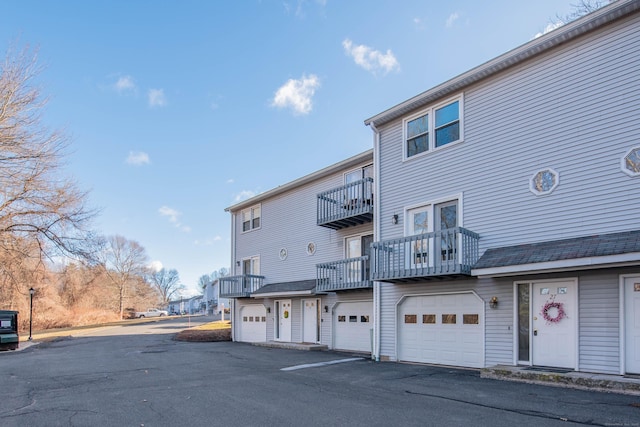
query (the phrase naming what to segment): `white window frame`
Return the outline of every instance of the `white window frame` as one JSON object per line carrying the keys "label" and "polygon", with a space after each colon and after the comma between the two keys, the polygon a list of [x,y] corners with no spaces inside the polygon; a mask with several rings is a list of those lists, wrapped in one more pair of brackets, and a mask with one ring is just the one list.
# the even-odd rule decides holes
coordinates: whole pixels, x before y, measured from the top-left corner
{"label": "white window frame", "polygon": [[[241,263],[240,267],[242,275],[246,274],[255,275],[260,275],[260,269],[261,265],[260,260],[260,255],[255,255],[253,256],[245,257],[241,259]],[[244,265],[246,261],[250,261],[250,266],[251,272],[249,273],[245,273],[244,270]],[[257,271],[255,271],[256,269],[256,261],[257,263]]]}
{"label": "white window frame", "polygon": [[[404,236],[407,237],[411,236],[410,229],[412,225],[409,216],[409,212],[419,209],[428,210],[428,232],[435,232],[435,209],[436,205],[452,202],[457,202],[457,227],[463,227],[463,193],[458,193],[460,194],[435,199],[422,203],[406,206],[404,209],[404,213],[403,217],[404,221]],[[462,254],[461,240],[457,247],[458,263]],[[428,252],[430,254],[434,253],[434,247],[433,242],[430,242]],[[431,265],[434,261],[430,255],[428,263]],[[410,264],[407,268],[412,268]]]}
{"label": "white window frame", "polygon": [[[245,233],[260,229],[262,224],[262,211],[261,204],[258,204],[242,210],[240,213],[241,232]],[[245,223],[244,219],[247,212],[250,214],[249,227],[246,231],[244,228],[244,223]],[[259,224],[257,227],[253,227],[255,219],[259,219]],[[255,217],[255,211],[259,209],[259,215]]]}
{"label": "white window frame", "polygon": [[[402,140],[403,146],[403,161],[413,160],[448,147],[454,146],[460,143],[464,142],[464,97],[462,92],[460,94],[433,105],[428,108],[424,109],[417,113],[403,119],[403,136]],[[459,102],[459,114],[458,118],[459,126],[459,139],[439,147],[435,146],[435,111],[457,101]],[[419,153],[408,157],[407,148],[407,123],[426,114],[428,114],[428,150]]]}

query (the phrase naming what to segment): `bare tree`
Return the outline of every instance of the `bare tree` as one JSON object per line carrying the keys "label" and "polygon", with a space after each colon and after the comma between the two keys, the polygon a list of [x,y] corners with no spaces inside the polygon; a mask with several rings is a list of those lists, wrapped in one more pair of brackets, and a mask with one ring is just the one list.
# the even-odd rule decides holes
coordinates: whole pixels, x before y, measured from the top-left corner
{"label": "bare tree", "polygon": [[593,12],[608,4],[617,1],[615,0],[580,0],[576,3],[572,3],[571,6],[573,10],[567,15],[556,15],[557,20],[563,24],[565,24],[577,19],[585,15]]}
{"label": "bare tree", "polygon": [[37,63],[37,55],[27,47],[19,52],[9,50],[0,70],[0,251],[14,250],[17,238],[37,243],[39,257],[61,254],[85,257],[89,255],[86,243],[91,236],[88,225],[95,213],[85,206],[86,194],[78,189],[74,182],[61,176],[61,168],[69,141],[63,133],[50,130],[41,123],[41,115],[47,100],[43,98],[38,87],[34,86],[34,79],[41,70]]}
{"label": "bare tree", "polygon": [[175,269],[167,270],[163,268],[148,275],[148,279],[151,285],[160,295],[163,304],[167,305],[174,295],[185,288],[183,284],[181,284],[178,272]]}
{"label": "bare tree", "polygon": [[127,288],[133,288],[137,281],[145,276],[147,272],[147,264],[148,258],[145,249],[139,243],[129,240],[121,236],[117,235],[108,237],[104,248],[100,255],[100,261],[108,278],[118,292],[118,306],[120,313],[120,317],[124,318],[125,299],[127,298]]}

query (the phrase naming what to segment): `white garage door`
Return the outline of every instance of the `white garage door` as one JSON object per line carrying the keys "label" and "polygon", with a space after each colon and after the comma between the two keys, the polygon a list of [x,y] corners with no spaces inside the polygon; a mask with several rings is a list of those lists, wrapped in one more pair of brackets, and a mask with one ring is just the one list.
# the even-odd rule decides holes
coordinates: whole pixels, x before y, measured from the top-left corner
{"label": "white garage door", "polygon": [[334,349],[347,350],[366,352],[371,352],[371,334],[370,330],[373,328],[372,301],[365,302],[338,302],[334,308],[333,328],[334,332]]}
{"label": "white garage door", "polygon": [[247,305],[240,308],[240,339],[237,341],[248,342],[266,342],[266,308],[261,304],[254,304],[252,305]]}
{"label": "white garage door", "polygon": [[483,343],[484,327],[484,304],[480,298],[472,293],[436,295],[407,297],[399,306],[398,330],[398,360],[469,367],[484,367],[484,347]]}

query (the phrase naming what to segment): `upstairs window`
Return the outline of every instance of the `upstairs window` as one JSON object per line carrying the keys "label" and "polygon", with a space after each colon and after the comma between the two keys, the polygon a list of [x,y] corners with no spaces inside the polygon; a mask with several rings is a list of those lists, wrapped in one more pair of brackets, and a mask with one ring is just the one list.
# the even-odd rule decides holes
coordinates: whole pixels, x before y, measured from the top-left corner
{"label": "upstairs window", "polygon": [[260,204],[242,211],[242,231],[245,232],[260,228],[261,220],[261,209]]}
{"label": "upstairs window", "polygon": [[457,142],[462,140],[461,124],[461,115],[462,96],[430,108],[404,121],[405,158],[407,158],[442,147],[451,143]]}

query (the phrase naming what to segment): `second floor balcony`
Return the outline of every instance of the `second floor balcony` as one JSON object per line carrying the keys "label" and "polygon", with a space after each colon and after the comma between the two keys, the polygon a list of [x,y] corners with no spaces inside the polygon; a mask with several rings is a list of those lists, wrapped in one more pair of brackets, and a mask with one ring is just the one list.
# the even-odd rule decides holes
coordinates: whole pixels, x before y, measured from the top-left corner
{"label": "second floor balcony", "polygon": [[434,232],[388,240],[373,243],[371,249],[371,280],[397,283],[422,281],[440,278],[458,276],[470,276],[472,267],[479,259],[478,245],[479,235],[461,227],[457,227]]}
{"label": "second floor balcony", "polygon": [[340,229],[373,221],[373,178],[365,178],[318,194],[317,199],[317,225],[333,229]]}
{"label": "second floor balcony", "polygon": [[368,288],[372,288],[372,283],[369,278],[370,274],[369,259],[368,255],[360,257],[345,259],[333,262],[317,264],[317,273],[316,292],[333,292],[337,291]]}
{"label": "second floor balcony", "polygon": [[254,275],[239,275],[235,276],[230,276],[219,278],[220,288],[220,298],[226,298],[249,297],[251,293],[255,292],[263,286],[264,282],[264,276]]}

